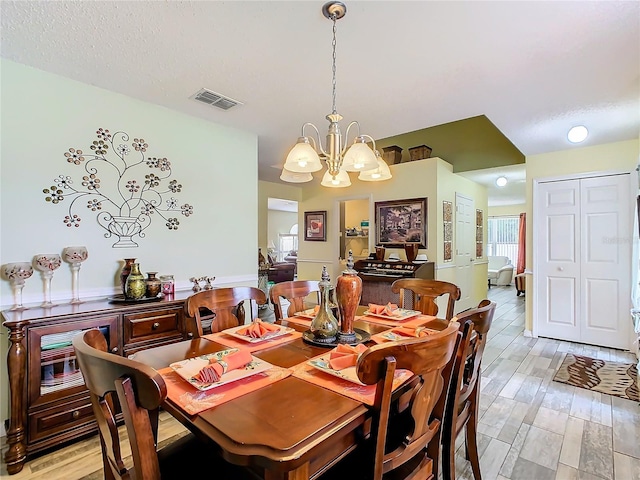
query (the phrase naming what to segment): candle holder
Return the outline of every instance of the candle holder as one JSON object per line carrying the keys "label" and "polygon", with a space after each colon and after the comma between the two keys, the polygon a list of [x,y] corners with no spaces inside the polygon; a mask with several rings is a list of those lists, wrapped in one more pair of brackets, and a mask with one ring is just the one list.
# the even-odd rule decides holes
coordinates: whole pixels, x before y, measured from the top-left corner
{"label": "candle holder", "polygon": [[19,310],[24,310],[27,308],[22,305],[22,291],[25,284],[25,280],[32,276],[33,272],[33,266],[28,262],[16,262],[5,264],[3,271],[10,282],[13,290],[14,300],[14,305],[10,310],[14,311]]}
{"label": "candle holder", "polygon": [[61,266],[61,256],[58,254],[39,254],[34,257],[34,268],[40,272],[44,283],[44,300],[40,307],[49,308],[55,306],[52,302],[51,295],[51,283],[54,272],[57,269]]}
{"label": "candle holder", "polygon": [[81,263],[88,258],[88,252],[85,246],[72,246],[63,248],[63,259],[70,264],[72,275],[72,297],[71,304],[77,304],[82,303],[79,297],[79,274]]}

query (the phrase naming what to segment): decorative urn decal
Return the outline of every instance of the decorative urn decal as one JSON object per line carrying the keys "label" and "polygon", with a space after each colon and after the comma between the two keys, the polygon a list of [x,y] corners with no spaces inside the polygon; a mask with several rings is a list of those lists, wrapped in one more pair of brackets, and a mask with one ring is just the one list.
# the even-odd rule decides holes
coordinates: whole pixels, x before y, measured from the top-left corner
{"label": "decorative urn decal", "polygon": [[75,184],[71,176],[59,175],[52,186],[43,190],[46,201],[56,205],[68,199],[69,207],[63,222],[68,227],[79,227],[81,223],[80,209],[84,207],[95,213],[98,224],[106,230],[105,237],[115,236],[119,240],[113,244],[113,248],[137,247],[134,237],[145,238],[144,230],[149,227],[153,219],[163,222],[168,230],[177,230],[180,224],[177,213],[187,217],[193,214],[193,206],[187,203],[182,204],[174,195],[181,192],[183,186],[176,180],[169,180],[172,174],[171,163],[165,158],[145,156],[149,146],[143,138],[135,138],[129,144],[129,134],[122,132],[110,133],[108,129],[99,128],[96,133],[98,138],[92,142],[87,153],[79,149],[70,148],[64,155],[68,163],[81,168],[79,184]]}

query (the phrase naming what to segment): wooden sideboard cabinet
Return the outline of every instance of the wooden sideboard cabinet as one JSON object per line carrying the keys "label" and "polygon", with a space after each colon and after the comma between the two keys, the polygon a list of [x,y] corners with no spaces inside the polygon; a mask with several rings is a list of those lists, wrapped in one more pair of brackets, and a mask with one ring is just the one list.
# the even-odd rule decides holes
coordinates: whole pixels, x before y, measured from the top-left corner
{"label": "wooden sideboard cabinet", "polygon": [[2,311],[3,324],[9,331],[10,344],[7,359],[10,396],[10,415],[7,431],[8,452],[4,453],[8,471],[11,475],[20,471],[29,455],[61,444],[97,430],[89,395],[78,367],[71,341],[73,336],[86,329],[99,328],[105,336],[112,354],[129,355],[146,348],[175,342],[192,337],[193,327],[184,319],[184,301],[191,292],[178,292],[175,296],[150,303],[126,304],[111,304],[107,300],[89,301],[74,305],[61,305],[47,309],[36,307],[21,311]]}

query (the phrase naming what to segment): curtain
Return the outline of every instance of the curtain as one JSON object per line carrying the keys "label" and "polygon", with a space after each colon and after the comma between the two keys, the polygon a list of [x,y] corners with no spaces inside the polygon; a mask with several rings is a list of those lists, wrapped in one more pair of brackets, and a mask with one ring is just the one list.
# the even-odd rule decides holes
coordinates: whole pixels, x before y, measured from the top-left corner
{"label": "curtain", "polygon": [[526,259],[526,252],[525,248],[526,240],[526,213],[520,213],[519,218],[518,255],[516,269],[516,274],[523,273],[525,269]]}

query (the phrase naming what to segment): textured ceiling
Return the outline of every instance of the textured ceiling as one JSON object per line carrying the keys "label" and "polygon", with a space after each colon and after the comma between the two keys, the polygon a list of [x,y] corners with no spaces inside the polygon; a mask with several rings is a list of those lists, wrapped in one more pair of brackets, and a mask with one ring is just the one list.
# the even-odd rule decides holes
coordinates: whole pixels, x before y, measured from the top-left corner
{"label": "textured ceiling", "polygon": [[[585,123],[592,134],[582,146],[638,138],[640,127],[640,2],[485,2],[349,1],[347,16],[338,22],[337,108],[347,123],[358,119],[364,132],[375,138],[383,138],[484,114],[525,156],[575,147],[565,139],[569,126]],[[222,124],[259,134],[259,177],[264,180],[276,181],[287,152],[295,141],[304,122],[314,122],[324,133],[331,107],[331,23],[321,15],[322,2],[232,1],[1,1],[1,54],[4,58]],[[188,98],[203,86],[245,103],[226,112],[194,102]]]}

